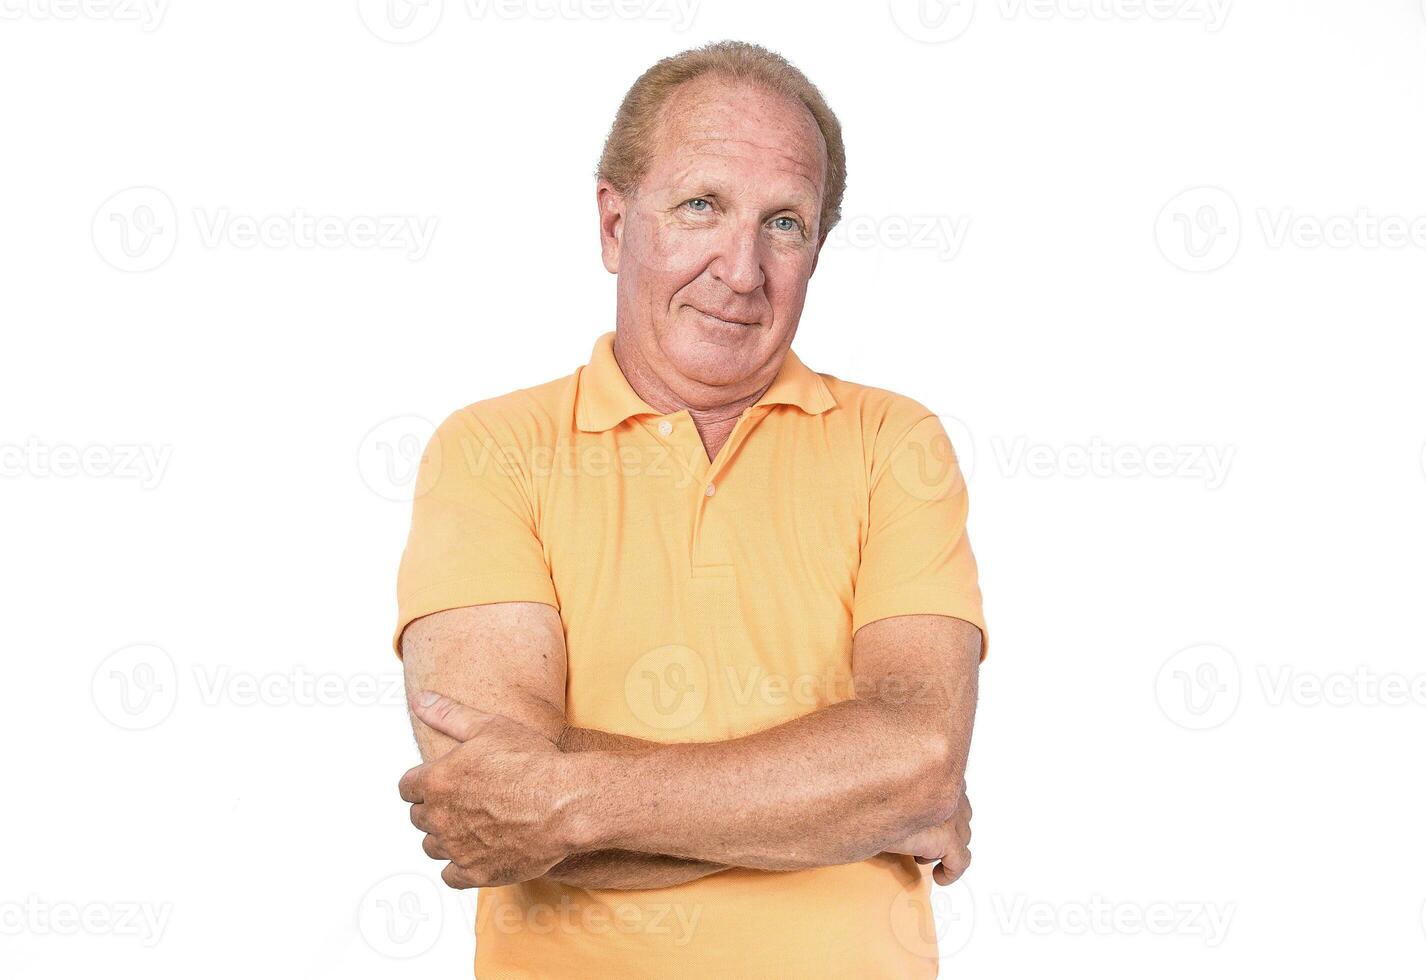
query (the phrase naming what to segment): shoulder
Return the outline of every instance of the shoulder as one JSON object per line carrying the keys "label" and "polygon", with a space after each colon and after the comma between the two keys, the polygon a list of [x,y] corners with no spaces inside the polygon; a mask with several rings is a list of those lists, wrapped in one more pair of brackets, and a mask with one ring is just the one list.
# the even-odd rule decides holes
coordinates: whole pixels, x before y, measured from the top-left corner
{"label": "shoulder", "polygon": [[537,385],[482,399],[459,408],[448,415],[438,428],[440,434],[454,437],[471,437],[517,448],[552,444],[556,439],[561,419],[568,411],[576,375],[572,373]]}
{"label": "shoulder", "polygon": [[909,396],[880,387],[848,381],[829,374],[820,374],[837,403],[837,412],[843,425],[855,428],[865,446],[882,448],[893,446],[915,428],[928,419],[936,419],[936,414],[922,402]]}

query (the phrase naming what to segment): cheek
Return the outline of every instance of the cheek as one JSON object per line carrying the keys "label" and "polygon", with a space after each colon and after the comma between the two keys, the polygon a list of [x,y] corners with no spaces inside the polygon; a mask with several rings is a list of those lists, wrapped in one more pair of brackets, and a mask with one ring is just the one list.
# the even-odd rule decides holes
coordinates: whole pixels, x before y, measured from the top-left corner
{"label": "cheek", "polygon": [[662,226],[652,223],[641,228],[637,240],[638,246],[635,261],[653,279],[662,283],[670,293],[696,277],[709,260],[711,240],[706,232],[671,226]]}
{"label": "cheek", "polygon": [[812,263],[810,258],[800,258],[790,258],[768,266],[764,288],[770,304],[779,315],[787,315],[800,309],[805,299]]}

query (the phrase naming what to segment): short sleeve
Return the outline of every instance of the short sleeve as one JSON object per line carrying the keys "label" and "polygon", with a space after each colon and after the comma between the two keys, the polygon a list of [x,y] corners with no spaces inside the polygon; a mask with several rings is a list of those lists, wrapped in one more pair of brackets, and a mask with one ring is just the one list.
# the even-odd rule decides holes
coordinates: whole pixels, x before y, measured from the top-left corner
{"label": "short sleeve", "polygon": [[399,657],[401,633],[414,619],[447,609],[505,601],[537,601],[559,607],[537,528],[518,446],[500,443],[476,414],[467,408],[446,419],[427,444],[418,469],[409,535],[400,563],[397,583],[398,621],[392,643]]}
{"label": "short sleeve", "polygon": [[939,419],[931,415],[917,422],[879,459],[874,459],[870,479],[868,528],[853,596],[853,631],[872,621],[893,616],[917,614],[940,614],[959,618],[977,626],[982,632],[981,661],[985,659],[988,647],[977,568],[966,531],[968,493],[956,455]]}

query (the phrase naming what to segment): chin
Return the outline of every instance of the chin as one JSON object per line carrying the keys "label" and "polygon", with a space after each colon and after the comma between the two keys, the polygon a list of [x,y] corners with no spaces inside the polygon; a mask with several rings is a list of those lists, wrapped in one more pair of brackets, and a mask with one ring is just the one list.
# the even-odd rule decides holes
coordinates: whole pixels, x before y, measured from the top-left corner
{"label": "chin", "polygon": [[691,311],[692,315],[670,325],[663,347],[665,356],[684,376],[709,385],[729,385],[741,381],[756,371],[766,361],[766,328],[759,325],[745,326],[731,326],[716,322],[710,323],[701,315]]}

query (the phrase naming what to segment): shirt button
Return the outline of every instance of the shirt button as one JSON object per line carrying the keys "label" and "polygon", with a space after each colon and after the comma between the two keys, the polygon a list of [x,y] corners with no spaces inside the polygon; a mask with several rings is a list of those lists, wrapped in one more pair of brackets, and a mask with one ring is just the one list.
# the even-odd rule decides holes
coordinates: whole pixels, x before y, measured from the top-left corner
{"label": "shirt button", "polygon": [[673,427],[671,422],[667,420],[661,420],[658,425],[658,430],[661,435],[668,436],[671,432]]}
{"label": "shirt button", "polygon": [[715,491],[715,486],[713,483],[709,483],[705,488],[705,496],[710,497],[714,495]]}

